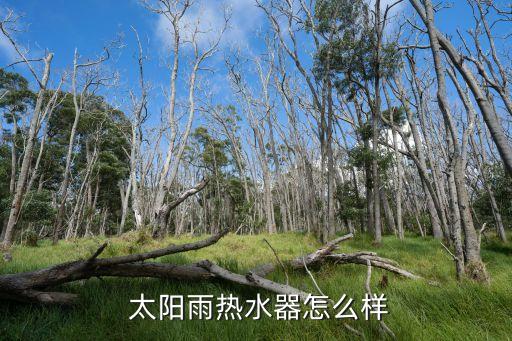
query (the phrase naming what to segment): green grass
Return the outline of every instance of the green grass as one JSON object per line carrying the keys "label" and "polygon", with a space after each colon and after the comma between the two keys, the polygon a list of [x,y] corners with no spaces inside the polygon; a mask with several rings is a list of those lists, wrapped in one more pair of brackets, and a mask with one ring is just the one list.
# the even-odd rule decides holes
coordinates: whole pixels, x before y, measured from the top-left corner
{"label": "green grass", "polygon": [[[81,295],[79,305],[73,308],[45,307],[0,301],[0,340],[22,339],[91,340],[135,340],[140,339],[163,340],[354,340],[353,336],[335,319],[320,321],[278,321],[273,317],[255,321],[248,319],[240,321],[205,321],[193,320],[177,321],[127,320],[136,307],[128,301],[139,297],[142,291],[148,297],[157,299],[162,294],[187,295],[233,293],[243,301],[255,298],[257,290],[220,281],[195,283],[166,281],[155,279],[94,279],[66,285],[61,289]],[[509,340],[512,336],[512,247],[493,242],[483,246],[483,257],[492,278],[490,285],[482,285],[466,281],[459,283],[454,281],[454,264],[437,241],[409,236],[403,243],[392,237],[385,237],[383,247],[373,248],[370,236],[360,235],[357,239],[343,243],[339,252],[352,252],[362,250],[375,250],[379,255],[396,260],[406,269],[440,283],[438,287],[390,275],[388,288],[380,289],[378,283],[384,272],[374,268],[371,285],[374,293],[386,293],[390,314],[383,318],[400,340]],[[267,238],[283,260],[316,249],[319,245],[312,236],[300,234],[279,234],[275,235],[241,236],[228,235],[215,245],[204,249],[161,258],[162,262],[187,263],[203,259],[209,259],[241,274],[259,264],[276,260],[262,238]],[[38,248],[17,247],[13,250],[13,262],[0,264],[0,274],[26,271],[91,255],[103,240],[95,238],[60,243],[55,247],[44,241]],[[345,293],[354,299],[353,310],[360,311],[367,268],[360,265],[330,265],[314,272],[316,280],[325,294],[336,300]],[[133,236],[115,238],[102,256],[120,255],[158,247],[170,243],[182,243],[200,238],[184,237],[138,245]],[[363,332],[368,340],[383,338],[375,321],[367,322],[361,319],[350,324]],[[303,290],[315,292],[312,282],[305,273],[290,273],[290,284]],[[279,271],[269,276],[273,280],[285,282],[284,274]],[[273,298],[274,294],[260,291],[263,296]],[[152,311],[157,314],[159,305],[154,305]]]}

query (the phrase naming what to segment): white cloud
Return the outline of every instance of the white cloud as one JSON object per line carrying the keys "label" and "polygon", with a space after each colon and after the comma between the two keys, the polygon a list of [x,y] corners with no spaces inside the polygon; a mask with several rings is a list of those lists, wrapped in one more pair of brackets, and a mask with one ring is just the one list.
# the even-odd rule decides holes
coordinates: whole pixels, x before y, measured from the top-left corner
{"label": "white cloud", "polygon": [[[258,28],[262,21],[262,14],[255,5],[255,0],[226,0],[220,1],[204,0],[188,9],[182,21],[181,29],[184,33],[182,38],[189,39],[192,32],[197,26],[202,33],[197,36],[198,43],[201,47],[205,47],[217,39],[224,26],[224,21],[226,11],[230,14],[230,19],[227,30],[225,31],[221,41],[221,47],[238,46],[247,46],[251,37]],[[172,32],[169,21],[164,16],[160,16],[157,23],[156,30],[157,37],[167,48],[171,46],[172,38]]]}

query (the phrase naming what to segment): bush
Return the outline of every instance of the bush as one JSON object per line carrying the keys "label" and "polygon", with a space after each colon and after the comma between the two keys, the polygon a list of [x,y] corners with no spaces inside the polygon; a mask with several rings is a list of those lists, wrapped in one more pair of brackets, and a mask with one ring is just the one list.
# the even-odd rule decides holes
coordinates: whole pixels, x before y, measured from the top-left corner
{"label": "bush", "polygon": [[34,230],[28,229],[22,233],[22,243],[27,246],[30,247],[37,247],[38,245],[38,239],[39,239],[37,234]]}
{"label": "bush", "polygon": [[152,233],[152,229],[149,225],[139,230],[133,230],[126,232],[122,234],[121,239],[130,243],[132,243],[139,246],[149,244],[153,241]]}
{"label": "bush", "polygon": [[146,227],[141,229],[137,232],[137,238],[135,242],[138,245],[145,245],[150,243],[153,241],[152,232],[152,228],[150,227]]}

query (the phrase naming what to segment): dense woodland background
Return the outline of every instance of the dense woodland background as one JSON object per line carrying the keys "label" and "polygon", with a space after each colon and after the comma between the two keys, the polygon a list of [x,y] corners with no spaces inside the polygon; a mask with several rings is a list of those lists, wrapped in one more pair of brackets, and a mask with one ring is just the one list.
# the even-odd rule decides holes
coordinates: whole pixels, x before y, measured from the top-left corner
{"label": "dense woodland background", "polygon": [[[25,19],[8,10],[0,23],[1,32],[18,53],[19,62],[0,68],[0,207],[3,248],[16,243],[36,244],[38,239],[67,240],[96,235],[111,236],[142,229],[156,238],[169,235],[217,233],[225,227],[238,234],[278,233],[293,231],[311,232],[325,242],[341,231],[372,233],[376,245],[383,243],[383,234],[403,240],[405,233],[436,237],[452,252],[458,275],[483,280],[489,279],[479,251],[482,237],[495,234],[505,243],[512,223],[512,121],[510,37],[512,9],[507,1],[468,0],[474,26],[458,28],[459,37],[448,37],[436,28],[437,11],[451,11],[446,2],[433,3],[429,0],[392,1],[334,0],[256,0],[254,10],[263,11],[269,24],[260,34],[268,51],[256,57],[239,48],[219,53],[222,32],[204,32],[199,22],[185,22],[185,14],[200,3],[190,0],[142,0],[142,9],[165,17],[169,24],[168,89],[155,88],[145,77],[144,68],[150,54],[135,28],[125,36],[129,44],[136,44],[138,52],[133,64],[139,75],[139,84],[130,84],[129,106],[120,107],[113,96],[120,82],[110,55],[125,43],[114,41],[96,56],[81,56],[79,49],[65,72],[52,70],[52,51],[37,57],[25,51],[19,28]],[[221,58],[230,78],[232,103],[221,102],[210,92],[212,61]],[[163,93],[168,100],[160,109],[151,104],[155,93]],[[405,2],[412,9],[404,15],[393,10]],[[229,28],[230,12],[219,5],[219,11],[225,10],[225,29]],[[208,33],[207,43],[199,37]]]}

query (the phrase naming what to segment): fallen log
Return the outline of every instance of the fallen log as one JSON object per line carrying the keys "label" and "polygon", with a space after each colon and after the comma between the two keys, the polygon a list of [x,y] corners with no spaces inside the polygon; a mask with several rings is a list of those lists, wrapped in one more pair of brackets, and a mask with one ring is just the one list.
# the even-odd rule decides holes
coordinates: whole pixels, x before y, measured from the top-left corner
{"label": "fallen log", "polygon": [[[265,264],[245,275],[236,274],[215,264],[208,260],[186,265],[179,265],[164,263],[153,263],[144,261],[176,253],[200,249],[214,244],[229,232],[225,230],[206,239],[195,242],[178,245],[170,245],[164,248],[137,254],[105,258],[98,258],[108,245],[102,244],[93,255],[87,259],[64,263],[38,270],[15,274],[0,275],[0,299],[5,299],[42,304],[55,305],[70,305],[76,303],[79,296],[75,294],[51,291],[50,287],[95,277],[120,277],[137,278],[144,277],[183,281],[198,281],[220,279],[243,285],[261,288],[274,293],[288,295],[297,294],[303,302],[309,294],[289,285],[275,282],[263,277],[276,269],[272,264]],[[379,257],[373,252],[361,252],[350,254],[331,254],[340,242],[352,238],[353,234],[348,234],[326,244],[311,254],[293,259],[285,263],[293,269],[301,269],[320,264],[327,260],[337,263],[346,263],[367,264],[368,260],[373,265],[412,279],[419,279],[420,277],[398,267],[395,261]]]}
{"label": "fallen log", "polygon": [[203,248],[214,244],[229,232],[226,230],[201,241],[179,245],[174,245],[144,253],[108,258],[97,258],[108,245],[104,244],[88,259],[64,263],[40,270],[15,274],[0,275],[0,297],[13,299],[26,302],[35,302],[45,304],[61,304],[66,305],[74,303],[77,299],[76,295],[41,291],[41,289],[75,281],[104,276],[129,277],[154,277],[168,279],[181,279],[196,280],[211,277],[204,269],[196,265],[178,265],[158,263],[139,263],[149,259],[156,258],[171,254]]}
{"label": "fallen log", "polygon": [[326,244],[319,249],[305,257],[304,256],[298,257],[290,261],[291,267],[295,269],[300,269],[304,267],[304,264],[309,267],[316,265],[324,260],[325,256],[329,255],[337,248],[339,243],[353,238],[353,234],[349,232],[349,234],[342,236],[331,241]]}
{"label": "fallen log", "polygon": [[250,272],[244,276],[239,274],[234,273],[215,264],[207,260],[205,260],[197,264],[210,272],[210,273],[219,278],[232,282],[248,286],[257,287],[279,294],[292,295],[298,295],[301,300],[305,301],[309,293],[306,293],[288,285],[282,284],[263,278],[252,272]]}
{"label": "fallen log", "polygon": [[14,300],[16,301],[28,303],[37,303],[47,305],[70,305],[75,304],[78,299],[78,295],[74,294],[58,292],[46,292],[34,290],[25,290],[21,292],[0,292],[0,299]]}

